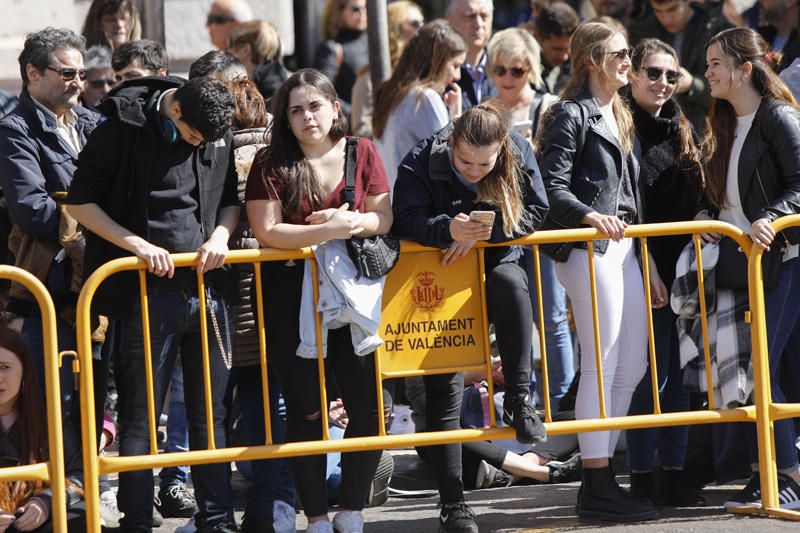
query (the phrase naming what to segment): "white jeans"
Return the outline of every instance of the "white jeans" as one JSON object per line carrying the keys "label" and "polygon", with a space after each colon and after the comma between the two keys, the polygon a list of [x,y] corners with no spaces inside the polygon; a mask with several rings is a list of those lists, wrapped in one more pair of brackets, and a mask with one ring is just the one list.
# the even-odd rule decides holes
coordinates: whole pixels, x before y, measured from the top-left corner
{"label": "white jeans", "polygon": [[[607,417],[626,416],[633,392],[645,373],[647,366],[647,323],[642,273],[630,238],[617,243],[611,240],[604,255],[594,254],[604,393]],[[577,419],[598,418],[600,414],[591,295],[587,250],[577,248],[572,250],[567,262],[556,264],[556,272],[571,301],[580,345],[581,371],[575,410]],[[619,431],[579,433],[579,443],[583,459],[607,458],[613,456]]]}

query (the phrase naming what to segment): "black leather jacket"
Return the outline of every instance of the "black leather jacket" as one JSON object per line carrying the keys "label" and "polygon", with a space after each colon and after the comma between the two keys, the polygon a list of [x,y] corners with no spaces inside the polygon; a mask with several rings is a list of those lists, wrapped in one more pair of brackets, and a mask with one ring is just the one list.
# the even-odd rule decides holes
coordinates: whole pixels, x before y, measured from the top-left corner
{"label": "black leather jacket", "polygon": [[[643,184],[639,181],[638,142],[632,155],[626,157],[618,143],[605,124],[601,113],[590,93],[586,91],[575,100],[561,101],[555,104],[550,119],[546,121],[539,143],[539,164],[551,208],[543,229],[559,229],[580,227],[585,216],[592,212],[608,215],[617,215],[617,211],[623,165],[627,165],[636,202],[637,212],[637,222],[642,219],[645,210]],[[566,261],[573,246],[585,248],[585,242],[572,245],[542,246],[543,250],[558,261]],[[584,122],[587,126],[577,171],[573,169]],[[608,240],[595,242],[595,251],[604,253],[608,245]]]}
{"label": "black leather jacket", "polygon": [[[751,222],[763,218],[773,221],[782,216],[800,213],[800,112],[784,102],[764,97],[757,111],[751,127],[745,139],[738,163],[739,192],[744,213]],[[792,228],[782,232],[791,244],[800,244],[800,228]]]}

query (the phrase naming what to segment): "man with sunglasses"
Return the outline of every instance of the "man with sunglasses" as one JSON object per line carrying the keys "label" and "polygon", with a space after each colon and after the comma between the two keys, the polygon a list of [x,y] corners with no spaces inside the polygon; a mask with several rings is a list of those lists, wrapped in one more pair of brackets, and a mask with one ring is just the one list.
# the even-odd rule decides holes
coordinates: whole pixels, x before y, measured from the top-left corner
{"label": "man with sunglasses", "polygon": [[214,0],[209,9],[206,25],[209,33],[209,37],[213,45],[221,50],[227,50],[231,33],[235,27],[242,23],[253,19],[252,9],[245,0]]}
{"label": "man with sunglasses", "polygon": [[641,39],[648,37],[657,38],[672,45],[680,59],[682,75],[678,81],[676,92],[676,99],[687,117],[698,132],[704,131],[705,117],[711,105],[711,97],[704,74],[706,70],[705,44],[716,34],[733,26],[722,13],[723,1],[712,0],[703,3],[686,0],[649,0],[652,12],[644,18],[629,26],[631,46],[635,46]]}
{"label": "man with sunglasses", "polygon": [[89,48],[87,52],[86,59],[87,78],[85,82],[85,86],[80,99],[81,104],[86,108],[96,112],[95,106],[99,101],[106,94],[113,88],[116,83],[113,69],[111,63],[111,52],[106,46],[96,45]]}
{"label": "man with sunglasses", "polygon": [[[59,351],[76,349],[75,331],[72,322],[64,318],[64,311],[73,308],[78,296],[72,289],[72,262],[60,243],[62,215],[54,197],[65,194],[71,184],[80,152],[97,125],[99,116],[79,106],[79,99],[87,73],[84,67],[85,44],[82,37],[67,29],[48,28],[28,35],[18,59],[22,81],[22,88],[18,105],[0,121],[0,186],[6,199],[13,228],[10,233],[17,246],[12,246],[17,264],[34,274],[45,283],[58,311],[57,332]],[[39,384],[44,393],[44,355],[41,314],[31,294],[12,285],[8,311],[20,318],[21,330],[39,370]],[[61,405],[64,424],[64,446],[68,458],[75,452],[80,456],[80,416],[71,373],[65,366],[61,373]]]}

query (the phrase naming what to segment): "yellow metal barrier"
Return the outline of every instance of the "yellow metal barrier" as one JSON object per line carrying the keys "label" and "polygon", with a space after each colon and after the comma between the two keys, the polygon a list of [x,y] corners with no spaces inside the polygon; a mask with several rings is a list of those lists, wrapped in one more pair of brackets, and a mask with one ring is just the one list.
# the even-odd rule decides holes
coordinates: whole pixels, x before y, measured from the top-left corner
{"label": "yellow metal barrier", "polygon": [[[754,402],[757,416],[756,420],[761,488],[761,505],[736,509],[735,512],[745,514],[760,514],[800,521],[800,512],[780,508],[778,496],[776,459],[774,437],[774,421],[800,416],[800,404],[776,404],[772,402],[771,391],[766,321],[764,310],[764,297],[762,263],[763,250],[753,245],[749,260],[748,274],[750,291],[750,309],[762,311],[751,315],[752,352],[754,368]],[[792,227],[800,226],[800,214],[778,218],[772,225],[776,232]]]}
{"label": "yellow metal barrier", "polygon": [[[376,352],[378,412],[382,411],[382,380],[388,378],[472,370],[485,370],[492,393],[483,258],[485,248],[499,245],[480,243],[465,257],[448,267],[437,267],[442,252],[410,243],[403,243],[401,261],[387,279],[384,295],[384,317],[381,333],[388,344]],[[88,531],[99,533],[99,492],[97,482],[99,474],[169,466],[310,455],[337,451],[341,452],[493,439],[514,438],[514,429],[495,427],[402,435],[387,435],[383,420],[376,436],[329,441],[327,430],[327,401],[325,393],[320,321],[317,315],[317,332],[323,441],[272,444],[269,409],[265,404],[266,443],[260,446],[214,449],[206,328],[205,305],[200,301],[203,353],[209,450],[158,454],[154,437],[156,416],[152,372],[147,364],[148,415],[150,419],[151,455],[123,457],[98,457],[94,430],[84,430],[84,459]],[[657,386],[653,387],[655,411],[653,415],[607,417],[598,350],[598,376],[601,411],[600,419],[553,422],[547,388],[545,394],[547,430],[552,435],[584,432],[726,422],[755,422],[757,409],[766,409],[760,405],[715,411],[711,376],[707,377],[709,410],[660,414]],[[103,280],[120,271],[139,270],[146,358],[150,359],[145,263],[133,257],[113,260],[99,268],[85,283],[78,302],[78,344],[81,363],[81,412],[84,428],[93,428],[94,403],[89,311],[94,294]],[[407,350],[399,357],[397,346],[407,336],[403,327],[398,328],[400,335],[386,334],[387,323],[430,320],[436,306],[418,305],[411,286],[417,280],[423,288],[417,295],[421,301],[440,298],[439,304],[445,311],[438,319],[455,319],[454,329],[469,329],[469,346],[440,343],[416,337],[414,350]],[[232,250],[225,263],[253,263],[255,268],[257,314],[264,402],[268,402],[267,363],[260,262],[313,258],[311,249],[295,250]],[[699,233],[714,232],[734,238],[749,257],[751,243],[742,231],[728,224],[715,221],[688,222],[631,226],[626,231],[626,237],[640,238],[646,251],[648,237],[691,234],[698,253],[701,245]],[[592,242],[608,238],[594,228],[539,232],[514,242],[534,248],[534,266],[539,284],[539,245],[550,243],[587,241],[590,252],[590,278],[596,338],[598,333]],[[172,255],[176,268],[196,265],[196,253]],[[546,388],[548,381],[544,329],[540,322],[540,346],[543,358],[543,380]],[[705,316],[704,285],[701,254],[697,253],[701,308]],[[707,326],[703,319],[704,355],[707,370],[711,368]],[[645,292],[649,295],[649,263],[645,253],[643,265]],[[652,377],[656,383],[655,348],[651,340],[649,347]],[[202,301],[205,292],[203,277],[198,274],[198,293]],[[543,317],[541,291],[537,291],[537,305]],[[751,302],[751,309],[759,310],[758,302],[757,295]],[[652,340],[652,316],[648,310],[648,326]],[[458,267],[470,271],[466,277],[459,275]],[[763,312],[752,312],[754,317],[763,321]],[[437,279],[444,285],[430,288]],[[491,426],[496,425],[492,411]],[[391,313],[400,309],[399,317]]]}
{"label": "yellow metal barrier", "polygon": [[41,312],[46,393],[47,430],[49,454],[47,463],[0,468],[0,482],[7,482],[19,480],[30,481],[40,481],[50,485],[52,492],[52,501],[51,518],[54,531],[63,533],[67,531],[66,509],[65,476],[59,371],[59,359],[55,308],[46,287],[34,276],[27,271],[12,266],[0,265],[0,279],[7,279],[20,283],[32,294]]}

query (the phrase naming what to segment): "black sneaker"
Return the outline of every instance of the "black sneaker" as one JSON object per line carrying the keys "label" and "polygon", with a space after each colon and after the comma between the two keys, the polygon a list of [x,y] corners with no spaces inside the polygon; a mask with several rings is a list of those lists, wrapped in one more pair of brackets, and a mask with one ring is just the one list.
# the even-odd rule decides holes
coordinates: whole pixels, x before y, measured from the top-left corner
{"label": "black sneaker", "polygon": [[489,464],[484,460],[482,460],[479,465],[477,470],[475,486],[476,489],[481,489],[503,487],[508,487],[512,482],[512,476],[504,471]]}
{"label": "black sneaker", "polygon": [[778,474],[778,487],[779,503],[781,508],[792,510],[800,508],[800,485],[790,477],[784,474]]}
{"label": "black sneaker", "polygon": [[582,466],[580,453],[578,453],[566,461],[562,462],[558,461],[551,461],[545,464],[549,470],[549,482],[554,484],[557,483],[567,483],[581,480],[582,476]]}
{"label": "black sneaker", "polygon": [[624,489],[617,484],[611,468],[607,466],[603,468],[584,468],[582,474],[583,481],[577,506],[577,514],[582,518],[588,519],[621,522],[631,522],[658,519],[658,512],[656,508],[651,502],[634,498]]}
{"label": "black sneaker", "polygon": [[158,496],[155,500],[156,507],[164,518],[189,518],[193,516],[197,509],[196,500],[188,488],[184,483],[177,483],[165,487],[161,487],[159,491]]}
{"label": "black sneaker", "polygon": [[440,512],[438,533],[480,533],[475,520],[475,516],[472,510],[464,501],[452,504],[443,504]]}
{"label": "black sneaker", "polygon": [[761,497],[760,480],[760,476],[758,472],[755,472],[745,487],[736,493],[724,503],[725,509],[735,509],[741,507],[760,503]]}
{"label": "black sneaker", "polygon": [[516,440],[521,443],[526,444],[530,444],[536,442],[543,442],[547,440],[546,430],[544,425],[539,418],[530,402],[529,396],[525,395],[512,398],[505,397],[503,412],[503,421],[510,426],[514,427],[516,431]]}
{"label": "black sneaker", "polygon": [[389,495],[389,482],[393,473],[394,467],[394,460],[392,455],[388,451],[383,451],[371,484],[367,500],[367,507],[375,507],[387,502]]}

